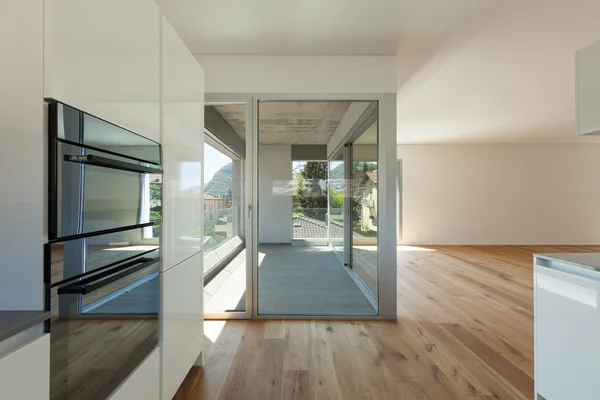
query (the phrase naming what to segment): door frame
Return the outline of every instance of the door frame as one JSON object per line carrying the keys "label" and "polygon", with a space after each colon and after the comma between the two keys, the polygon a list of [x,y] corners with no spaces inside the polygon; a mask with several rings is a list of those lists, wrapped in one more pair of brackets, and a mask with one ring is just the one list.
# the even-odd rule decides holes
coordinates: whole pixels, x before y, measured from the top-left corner
{"label": "door frame", "polygon": [[[246,238],[246,312],[230,312],[219,314],[211,314],[210,319],[331,319],[356,320],[379,319],[396,320],[397,316],[396,230],[397,226],[396,179],[397,146],[396,133],[396,93],[368,94],[364,93],[208,93],[204,97],[207,105],[218,103],[246,103],[246,154],[245,171],[246,207],[244,211]],[[258,105],[260,101],[379,101],[378,116],[378,159],[380,188],[378,192],[378,214],[387,216],[381,219],[378,229],[380,233],[378,240],[378,270],[379,300],[378,315],[366,316],[305,316],[283,315],[274,316],[258,314],[258,158],[258,130],[259,126]]]}
{"label": "door frame", "polygon": [[243,187],[242,192],[246,194],[242,200],[243,207],[240,211],[240,220],[243,221],[243,228],[245,235],[246,269],[245,311],[210,312],[210,314],[205,313],[205,320],[221,320],[252,319],[254,311],[253,306],[254,304],[252,294],[253,293],[252,264],[254,248],[254,244],[252,232],[252,214],[248,211],[252,209],[254,188],[253,183],[253,170],[252,166],[254,161],[253,142],[252,140],[253,106],[252,96],[245,94],[205,94],[205,105],[208,106],[218,104],[239,104],[244,103],[246,107],[245,117],[246,121],[246,141],[245,145],[246,153],[244,156],[244,168]]}

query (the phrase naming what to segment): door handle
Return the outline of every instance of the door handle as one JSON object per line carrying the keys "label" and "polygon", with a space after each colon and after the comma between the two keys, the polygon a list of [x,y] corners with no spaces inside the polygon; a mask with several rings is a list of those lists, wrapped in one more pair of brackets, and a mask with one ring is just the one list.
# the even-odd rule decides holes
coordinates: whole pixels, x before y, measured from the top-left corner
{"label": "door handle", "polygon": [[252,206],[250,203],[248,206],[248,219],[250,219],[252,214]]}

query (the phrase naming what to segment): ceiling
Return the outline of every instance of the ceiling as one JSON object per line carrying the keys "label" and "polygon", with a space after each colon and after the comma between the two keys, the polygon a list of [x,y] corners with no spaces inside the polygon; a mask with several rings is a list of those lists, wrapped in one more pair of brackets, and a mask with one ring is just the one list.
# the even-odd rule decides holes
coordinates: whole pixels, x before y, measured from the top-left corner
{"label": "ceiling", "polygon": [[213,106],[217,111],[225,120],[231,127],[236,133],[239,137],[245,141],[246,125],[246,104],[225,104],[223,105],[215,105]]}
{"label": "ceiling", "polygon": [[194,54],[349,54],[392,55],[396,53],[399,46],[417,42],[436,42],[470,18],[483,12],[489,12],[491,7],[504,2],[500,0],[272,0],[247,1],[243,0],[156,0],[164,13]]}
{"label": "ceiling", "polygon": [[600,143],[600,137],[575,137],[575,86],[574,55],[576,51],[600,38],[600,24],[596,21],[600,11],[600,1],[596,0],[329,0],[259,0],[251,2],[240,0],[157,0],[164,12],[194,54],[290,54],[294,55],[313,54],[396,54],[398,74],[398,143],[452,144],[521,143]]}
{"label": "ceiling", "polygon": [[499,12],[466,26],[443,47],[429,56],[416,68],[409,64],[416,63],[414,54],[400,50],[397,57],[399,63],[398,116],[398,143],[579,143],[600,142],[600,137],[575,137],[575,79],[574,62],[576,50],[600,39],[600,2],[596,0],[552,0],[513,3]]}
{"label": "ceiling", "polygon": [[[312,145],[317,144],[326,145],[350,106],[351,102],[327,102],[323,101],[301,102],[274,102],[264,101],[259,103],[259,144],[279,144]],[[233,105],[214,105],[215,108],[243,140],[245,138],[245,105],[231,104]]]}

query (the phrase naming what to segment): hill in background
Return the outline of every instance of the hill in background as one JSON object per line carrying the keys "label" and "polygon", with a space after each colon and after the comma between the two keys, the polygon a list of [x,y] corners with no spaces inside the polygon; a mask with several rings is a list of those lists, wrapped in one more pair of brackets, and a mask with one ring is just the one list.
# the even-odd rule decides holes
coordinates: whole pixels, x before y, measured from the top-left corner
{"label": "hill in background", "polygon": [[232,186],[232,163],[228,163],[215,173],[212,178],[205,186],[205,192],[223,197],[227,195],[229,190]]}

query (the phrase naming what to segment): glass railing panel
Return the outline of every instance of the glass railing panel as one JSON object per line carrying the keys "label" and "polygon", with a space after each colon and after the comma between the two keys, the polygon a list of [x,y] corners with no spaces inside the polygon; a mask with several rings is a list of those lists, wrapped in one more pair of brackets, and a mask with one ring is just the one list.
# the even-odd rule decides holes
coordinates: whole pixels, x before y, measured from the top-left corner
{"label": "glass railing panel", "polygon": [[204,211],[204,249],[206,253],[216,249],[229,239],[240,235],[239,228],[239,208],[233,207]]}

